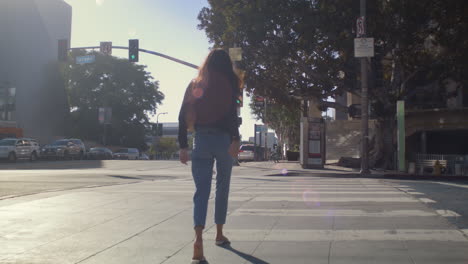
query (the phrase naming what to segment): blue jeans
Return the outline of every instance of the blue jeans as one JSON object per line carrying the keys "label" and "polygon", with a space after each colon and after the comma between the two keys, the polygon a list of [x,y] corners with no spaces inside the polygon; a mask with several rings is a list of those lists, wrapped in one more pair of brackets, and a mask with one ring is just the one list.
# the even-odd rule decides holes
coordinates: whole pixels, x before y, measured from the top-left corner
{"label": "blue jeans", "polygon": [[217,171],[216,182],[215,213],[215,224],[225,224],[226,220],[230,182],[233,160],[228,151],[231,142],[230,135],[226,132],[215,129],[201,129],[196,129],[194,141],[194,145],[192,153],[192,174],[195,184],[196,190],[193,198],[194,206],[193,214],[194,222],[194,226],[205,226],[207,213],[208,202],[211,190],[214,161],[216,160],[216,167]]}

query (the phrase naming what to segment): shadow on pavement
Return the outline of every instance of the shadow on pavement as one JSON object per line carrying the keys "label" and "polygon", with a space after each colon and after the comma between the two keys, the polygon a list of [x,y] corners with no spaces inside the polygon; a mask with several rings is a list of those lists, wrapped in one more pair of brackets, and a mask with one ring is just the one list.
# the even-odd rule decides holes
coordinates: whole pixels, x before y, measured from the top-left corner
{"label": "shadow on pavement", "polygon": [[244,253],[236,249],[231,247],[230,245],[226,245],[221,247],[232,252],[253,264],[269,264],[269,262],[264,261],[253,256],[249,254]]}
{"label": "shadow on pavement", "polygon": [[0,170],[56,170],[79,169],[89,169],[102,168],[104,163],[100,160],[71,160],[61,161],[63,160],[51,161],[41,160],[39,161],[31,162],[27,160],[19,160],[13,163],[6,162],[4,161],[0,162]]}

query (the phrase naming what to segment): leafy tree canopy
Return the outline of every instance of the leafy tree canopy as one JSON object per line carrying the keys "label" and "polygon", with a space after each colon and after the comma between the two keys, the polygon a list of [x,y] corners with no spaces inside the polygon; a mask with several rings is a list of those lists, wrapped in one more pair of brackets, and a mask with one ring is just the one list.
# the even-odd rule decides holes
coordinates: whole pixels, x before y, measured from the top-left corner
{"label": "leafy tree canopy", "polygon": [[[199,15],[199,28],[205,30],[209,38],[215,46],[228,48],[236,45],[243,48],[243,60],[240,65],[247,71],[246,80],[248,93],[269,97],[273,101],[286,105],[291,105],[287,95],[290,90],[298,90],[301,94],[312,96],[325,100],[329,97],[334,97],[348,91],[359,94],[359,67],[358,60],[354,58],[353,41],[355,37],[355,21],[359,14],[359,2],[350,0],[209,0],[209,7],[202,9]],[[377,64],[384,65],[384,84],[380,87],[371,82],[370,93],[380,116],[393,116],[395,101],[403,98],[409,91],[419,73],[437,78],[450,76],[458,81],[466,82],[468,54],[466,50],[467,43],[468,21],[464,18],[468,11],[468,2],[463,0],[446,1],[440,0],[409,1],[405,0],[377,0],[367,2],[367,35],[375,38],[376,48],[380,54]]]}
{"label": "leafy tree canopy", "polygon": [[[148,123],[148,116],[155,113],[158,104],[162,102],[164,96],[159,90],[159,85],[146,70],[146,66],[134,64],[125,59],[121,59],[96,53],[92,53],[97,57],[94,63],[80,65],[70,64],[63,68],[63,75],[65,80],[69,103],[71,124],[70,134],[90,140],[100,140],[103,133],[103,126],[98,123],[98,108],[103,107],[110,107],[112,111],[112,123],[108,129],[108,138],[111,144],[120,144],[137,147],[145,148],[144,139],[145,129],[144,125]],[[85,51],[74,51],[71,57],[86,55]]]}

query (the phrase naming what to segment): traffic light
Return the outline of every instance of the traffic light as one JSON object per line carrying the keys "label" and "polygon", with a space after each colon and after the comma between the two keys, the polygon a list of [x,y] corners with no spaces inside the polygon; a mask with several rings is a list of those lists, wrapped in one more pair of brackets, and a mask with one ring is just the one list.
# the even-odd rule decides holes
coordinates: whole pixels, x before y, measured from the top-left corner
{"label": "traffic light", "polygon": [[112,42],[100,42],[100,52],[107,55],[112,55]]}
{"label": "traffic light", "polygon": [[61,39],[59,40],[58,41],[58,60],[62,62],[66,62],[68,57],[68,39]]}
{"label": "traffic light", "polygon": [[129,42],[129,61],[132,62],[138,62],[139,60],[139,40],[137,39],[130,39]]}
{"label": "traffic light", "polygon": [[380,46],[376,45],[374,49],[375,50],[375,54],[373,58],[372,59],[372,64],[373,72],[372,70],[373,76],[373,86],[376,88],[380,88],[384,87],[384,73],[383,64],[384,50],[382,46]]}
{"label": "traffic light", "polygon": [[241,93],[236,99],[236,105],[239,107],[243,107],[243,94]]}

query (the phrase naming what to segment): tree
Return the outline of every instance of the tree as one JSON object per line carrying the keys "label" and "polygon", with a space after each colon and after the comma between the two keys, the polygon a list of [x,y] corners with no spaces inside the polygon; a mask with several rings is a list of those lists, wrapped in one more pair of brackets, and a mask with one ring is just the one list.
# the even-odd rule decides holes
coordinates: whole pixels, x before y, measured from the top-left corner
{"label": "tree", "polygon": [[[266,114],[265,113],[265,107],[256,105],[255,103],[255,99],[254,97],[250,105],[253,114],[264,123],[269,125],[267,127],[274,129],[277,135],[280,145],[287,144],[289,149],[293,149],[295,145],[299,145],[300,131],[300,117],[301,107],[276,103],[275,101],[267,101]],[[295,102],[291,100],[293,104]]]}
{"label": "tree", "polygon": [[[92,52],[97,57],[94,63],[80,65],[70,64],[63,68],[63,73],[66,84],[66,88],[70,110],[70,127],[68,135],[99,141],[104,132],[104,127],[98,123],[98,108],[103,107],[110,107],[112,111],[111,125],[107,128],[109,143],[137,147],[145,150],[146,146],[144,142],[145,129],[144,125],[149,123],[147,115],[156,113],[157,106],[164,99],[164,95],[160,92],[158,82],[154,81],[149,72],[145,71],[146,66],[134,64],[125,59],[121,59]],[[82,51],[74,51],[71,56],[74,57],[89,54]]]}
{"label": "tree", "polygon": [[[209,0],[210,7],[202,9],[199,15],[199,28],[205,30],[209,38],[215,46],[229,48],[235,44],[243,49],[243,60],[240,65],[246,70],[247,92],[265,97],[292,110],[287,91],[296,90],[302,95],[313,97],[323,101],[349,91],[359,96],[359,62],[354,57],[353,45],[355,21],[359,14],[359,3],[352,0]],[[378,119],[381,130],[394,138],[394,122],[396,101],[404,99],[418,82],[440,81],[449,76],[465,84],[468,74],[466,63],[468,53],[466,48],[467,42],[464,32],[468,32],[468,22],[464,17],[468,10],[468,3],[463,0],[446,1],[442,0],[409,1],[405,0],[377,0],[368,2],[367,13],[367,35],[375,38],[376,48],[380,53],[373,61],[373,66],[380,70],[372,70],[373,74],[381,73],[381,81],[375,78],[371,78],[369,93],[373,113]],[[386,167],[393,152],[392,143],[383,146],[383,136],[373,161],[382,160]]]}

